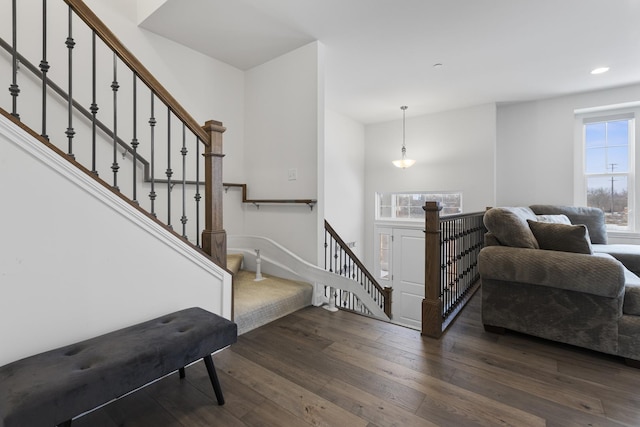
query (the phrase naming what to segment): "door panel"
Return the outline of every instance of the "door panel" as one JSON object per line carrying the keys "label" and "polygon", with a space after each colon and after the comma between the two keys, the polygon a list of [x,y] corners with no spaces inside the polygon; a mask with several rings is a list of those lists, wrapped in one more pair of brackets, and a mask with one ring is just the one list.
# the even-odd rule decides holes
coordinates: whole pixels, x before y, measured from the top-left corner
{"label": "door panel", "polygon": [[421,329],[422,303],[424,296],[424,277],[425,247],[424,234],[421,229],[399,229],[393,228],[393,264],[392,281],[393,285],[392,320],[397,323],[417,329]]}

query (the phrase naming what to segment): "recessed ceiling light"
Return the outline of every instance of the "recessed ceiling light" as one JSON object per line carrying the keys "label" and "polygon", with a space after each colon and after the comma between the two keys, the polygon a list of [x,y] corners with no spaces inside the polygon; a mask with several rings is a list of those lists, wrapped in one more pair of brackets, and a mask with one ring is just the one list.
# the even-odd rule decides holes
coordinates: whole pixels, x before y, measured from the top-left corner
{"label": "recessed ceiling light", "polygon": [[600,68],[596,68],[591,71],[591,74],[599,74],[606,73],[608,70],[609,72],[609,67],[598,67]]}

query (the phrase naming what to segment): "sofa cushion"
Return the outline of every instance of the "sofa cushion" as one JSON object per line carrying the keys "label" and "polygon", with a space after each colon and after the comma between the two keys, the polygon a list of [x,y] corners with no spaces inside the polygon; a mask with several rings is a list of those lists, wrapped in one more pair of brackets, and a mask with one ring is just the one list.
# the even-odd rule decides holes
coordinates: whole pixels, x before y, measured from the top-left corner
{"label": "sofa cushion", "polygon": [[483,218],[484,224],[488,231],[504,246],[538,249],[539,245],[527,223],[528,219],[535,221],[537,220],[536,216],[531,209],[524,207],[496,207],[486,211]]}
{"label": "sofa cushion", "polygon": [[527,220],[530,228],[538,243],[540,249],[587,254],[593,253],[587,229],[585,225],[570,225],[559,223],[549,223]]}
{"label": "sofa cushion", "polygon": [[623,306],[623,313],[631,315],[640,315],[640,278],[636,275],[625,268],[625,290]]}
{"label": "sofa cushion", "polygon": [[596,243],[593,247],[594,252],[608,253],[624,264],[624,266],[640,277],[640,245],[632,244],[619,244],[597,245]]}
{"label": "sofa cushion", "polygon": [[583,224],[587,227],[592,244],[607,244],[607,235],[606,226],[604,218],[604,213],[601,209],[592,207],[579,207],[555,205],[531,205],[530,207],[533,212],[538,215],[556,215],[563,214],[567,216],[573,225]]}
{"label": "sofa cushion", "polygon": [[558,215],[545,214],[543,215],[536,215],[537,221],[541,222],[550,223],[557,223],[571,225],[571,222],[567,216],[562,214]]}

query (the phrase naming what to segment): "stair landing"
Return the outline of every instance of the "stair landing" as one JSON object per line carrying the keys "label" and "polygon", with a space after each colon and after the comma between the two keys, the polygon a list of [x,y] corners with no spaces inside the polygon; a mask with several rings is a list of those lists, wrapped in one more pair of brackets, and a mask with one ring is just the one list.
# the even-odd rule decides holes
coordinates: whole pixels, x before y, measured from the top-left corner
{"label": "stair landing", "polygon": [[259,327],[308,306],[312,303],[313,286],[305,282],[289,280],[263,274],[264,280],[254,282],[255,272],[240,270],[234,276],[234,321],[238,326],[239,335]]}

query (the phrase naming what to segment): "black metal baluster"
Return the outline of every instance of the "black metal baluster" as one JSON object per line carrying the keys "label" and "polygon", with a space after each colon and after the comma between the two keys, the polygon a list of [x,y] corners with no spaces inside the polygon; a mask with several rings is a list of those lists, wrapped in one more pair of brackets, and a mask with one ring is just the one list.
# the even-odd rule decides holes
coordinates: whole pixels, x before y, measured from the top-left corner
{"label": "black metal baluster", "polygon": [[324,269],[327,270],[327,251],[328,245],[327,241],[328,229],[327,231],[325,227],[324,242],[324,249],[325,253],[324,262]]}
{"label": "black metal baluster", "polygon": [[155,201],[156,197],[155,186],[155,177],[154,173],[155,163],[155,132],[156,120],[154,116],[154,94],[155,93],[151,92],[151,115],[149,120],[150,130],[150,141],[151,149],[150,158],[151,187],[150,191],[149,196],[151,203],[151,213],[154,217],[156,216],[155,209]]}
{"label": "black metal baluster", "polygon": [[17,37],[17,0],[12,0],[12,50],[13,48],[12,57],[12,83],[9,87],[9,92],[12,98],[12,115],[18,119],[21,118],[20,117],[17,111],[17,98],[20,92],[20,90],[17,82],[18,64]]}
{"label": "black metal baluster", "polygon": [[92,119],[92,173],[98,175],[96,163],[96,140],[97,136],[96,132],[97,128],[97,113],[99,109],[97,105],[96,90],[97,82],[96,75],[97,71],[96,58],[96,36],[95,32],[92,32],[92,102],[90,108]]}
{"label": "black metal baluster", "polygon": [[137,148],[139,144],[137,137],[137,77],[135,73],[133,73],[133,136],[131,141],[131,145],[133,149],[133,201],[138,205],[137,194]]}
{"label": "black metal baluster", "polygon": [[182,159],[182,214],[181,218],[182,228],[182,236],[187,239],[186,228],[187,221],[186,210],[186,157],[188,152],[186,146],[186,127],[183,122],[182,129],[182,147],[181,151]]}
{"label": "black metal baluster", "polygon": [[171,167],[171,110],[167,106],[167,168],[165,173],[167,177],[167,226],[172,229],[171,218],[171,192],[172,188],[171,179],[173,173]]}
{"label": "black metal baluster", "polygon": [[200,248],[200,211],[199,206],[201,198],[200,191],[200,177],[199,173],[200,167],[200,139],[196,137],[196,192],[194,198],[196,202],[196,245]]}
{"label": "black metal baluster", "polygon": [[42,59],[40,63],[40,68],[42,75],[42,127],[41,136],[48,140],[49,138],[47,134],[47,107],[47,73],[50,67],[47,61],[47,0],[43,0],[42,5]]}
{"label": "black metal baluster", "polygon": [[111,168],[113,172],[113,188],[119,191],[119,188],[117,184],[117,175],[119,168],[117,157],[118,152],[117,149],[118,144],[117,139],[117,97],[119,86],[117,79],[117,57],[115,53],[113,55],[113,81],[111,85],[113,93],[113,162]]}
{"label": "black metal baluster", "polygon": [[332,273],[333,273],[333,236],[330,236],[329,239],[329,272]]}
{"label": "black metal baluster", "polygon": [[73,84],[72,86],[73,78],[73,51],[75,44],[75,42],[72,36],[72,19],[73,15],[71,7],[69,7],[68,14],[68,36],[65,43],[68,50],[68,96],[67,101],[68,107],[68,126],[65,133],[68,139],[68,155],[73,158],[75,157],[73,153],[73,140],[75,133],[73,126],[73,99],[72,94]]}

